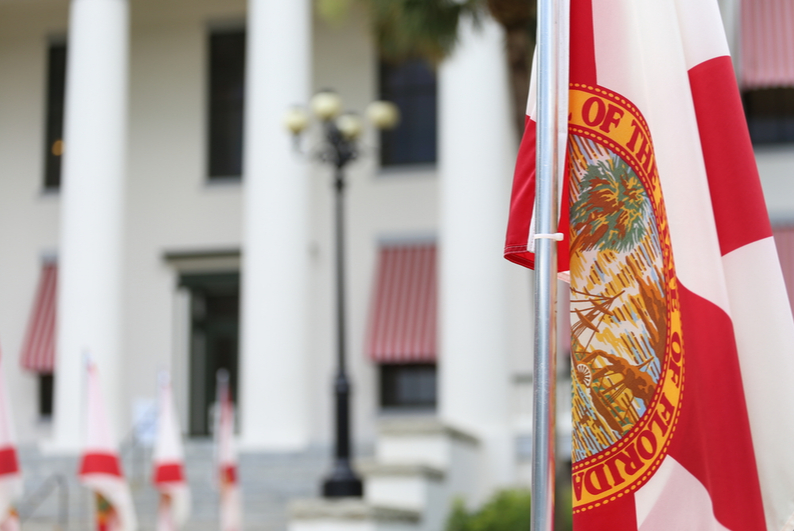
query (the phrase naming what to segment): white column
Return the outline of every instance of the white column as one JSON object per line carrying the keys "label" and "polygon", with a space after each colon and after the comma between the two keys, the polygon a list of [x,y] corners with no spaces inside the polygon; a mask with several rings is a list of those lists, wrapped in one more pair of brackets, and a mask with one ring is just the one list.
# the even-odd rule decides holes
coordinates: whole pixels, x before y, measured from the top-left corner
{"label": "white column", "polygon": [[309,330],[307,318],[308,274],[308,165],[293,153],[291,139],[281,120],[290,106],[307,102],[310,95],[311,47],[311,5],[309,0],[249,0],[248,6],[244,170],[244,236],[242,280],[241,446],[252,449],[295,450],[308,446],[310,433],[306,353]]}
{"label": "white column", "polygon": [[440,263],[440,413],[443,420],[470,430],[479,435],[484,445],[487,475],[483,479],[485,489],[509,483],[513,480],[514,451],[510,428],[510,378],[506,278],[510,265],[501,257],[509,202],[509,189],[517,143],[511,125],[506,60],[504,54],[504,31],[489,18],[478,31],[469,23],[462,25],[460,42],[452,57],[441,65],[439,76],[440,125],[439,173],[441,182]]}
{"label": "white column", "polygon": [[740,35],[740,0],[718,0],[722,19],[735,71],[739,71],[739,66],[741,46]]}
{"label": "white column", "polygon": [[128,62],[128,4],[126,0],[72,0],[69,23],[63,171],[61,190],[61,225],[59,259],[58,326],[54,433],[53,446],[62,450],[74,450],[81,444],[83,424],[84,353],[89,353],[96,362],[113,431],[119,437],[128,412],[122,400],[121,296],[123,193],[125,170]]}

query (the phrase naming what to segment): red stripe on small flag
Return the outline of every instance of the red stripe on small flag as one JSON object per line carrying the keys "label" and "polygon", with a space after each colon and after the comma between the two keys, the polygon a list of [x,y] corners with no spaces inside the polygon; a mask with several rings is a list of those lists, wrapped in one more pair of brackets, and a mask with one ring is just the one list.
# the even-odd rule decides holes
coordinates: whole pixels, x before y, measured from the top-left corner
{"label": "red stripe on small flag", "polygon": [[772,234],[754,155],[730,58],[723,56],[706,61],[689,70],[689,76],[691,88],[720,246],[722,256],[746,244],[768,237]]}
{"label": "red stripe on small flag", "polygon": [[222,465],[220,471],[222,484],[237,484],[237,469],[235,465]]}
{"label": "red stripe on small flag", "polygon": [[113,454],[95,453],[90,453],[83,456],[80,467],[79,475],[98,474],[106,474],[121,477],[122,474],[118,456]]}
{"label": "red stripe on small flag", "polygon": [[156,467],[154,482],[156,484],[182,482],[184,482],[184,478],[183,467],[181,463],[168,463],[164,464],[161,464]]}
{"label": "red stripe on small flag", "polygon": [[12,447],[7,447],[0,450],[0,475],[14,474],[20,471],[16,449]]}

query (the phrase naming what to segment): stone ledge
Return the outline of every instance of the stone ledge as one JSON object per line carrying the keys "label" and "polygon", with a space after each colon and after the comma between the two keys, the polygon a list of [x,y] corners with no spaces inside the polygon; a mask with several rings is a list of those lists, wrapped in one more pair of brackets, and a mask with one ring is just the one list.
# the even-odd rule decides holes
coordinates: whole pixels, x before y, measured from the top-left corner
{"label": "stone ledge", "polygon": [[378,424],[379,435],[386,436],[404,436],[443,435],[474,446],[478,446],[481,443],[477,437],[458,428],[449,425],[435,418],[399,418],[381,419]]}
{"label": "stone ledge", "polygon": [[315,498],[291,500],[288,507],[289,520],[316,520],[320,519],[333,520],[370,520],[380,522],[392,522],[419,523],[422,514],[416,510],[373,505],[361,499],[354,498],[326,499]]}
{"label": "stone ledge", "polygon": [[383,463],[378,461],[366,460],[357,463],[357,468],[363,476],[370,477],[397,476],[406,477],[423,476],[430,480],[437,481],[443,481],[446,473],[443,469],[430,465],[418,463]]}

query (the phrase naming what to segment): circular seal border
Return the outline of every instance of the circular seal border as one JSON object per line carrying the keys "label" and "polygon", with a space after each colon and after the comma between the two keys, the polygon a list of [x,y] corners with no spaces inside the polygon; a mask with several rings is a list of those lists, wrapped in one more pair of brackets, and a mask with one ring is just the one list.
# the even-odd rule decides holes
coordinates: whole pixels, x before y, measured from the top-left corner
{"label": "circular seal border", "polygon": [[[660,379],[649,407],[633,428],[618,441],[599,453],[574,463],[572,467],[573,493],[573,510],[575,514],[599,507],[633,492],[647,482],[666,456],[680,415],[684,392],[684,350],[682,339],[678,289],[666,216],[650,132],[647,123],[635,105],[623,96],[598,86],[570,83],[570,117],[569,134],[591,139],[619,156],[631,167],[643,184],[651,203],[663,257],[663,271],[666,288],[666,314],[667,326],[666,343]],[[627,474],[628,466],[624,460],[624,473],[631,478],[623,477],[617,463],[623,454],[638,453],[638,444],[643,444],[640,436],[650,432],[654,436],[652,429],[655,425],[661,430],[662,445],[656,449],[656,438],[652,454],[633,474]],[[622,115],[617,117],[617,110],[608,116],[608,122],[587,124],[584,119],[577,120],[575,104],[598,97],[603,103],[612,104]],[[594,479],[608,481],[606,473],[610,473],[613,484],[609,489],[600,484],[597,494],[587,493],[588,472],[592,483]],[[638,141],[641,149],[648,142],[645,161],[630,147],[638,147]],[[623,139],[626,140],[627,127],[631,129],[630,145],[626,142],[622,143],[617,130],[623,126]],[[665,390],[672,393],[675,400],[672,404]],[[661,419],[660,405],[668,419]]]}

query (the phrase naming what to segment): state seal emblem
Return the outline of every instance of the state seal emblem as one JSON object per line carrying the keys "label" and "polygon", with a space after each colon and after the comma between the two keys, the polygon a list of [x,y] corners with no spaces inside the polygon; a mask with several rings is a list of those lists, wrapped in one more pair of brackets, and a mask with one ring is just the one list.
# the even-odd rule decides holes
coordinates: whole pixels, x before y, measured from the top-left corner
{"label": "state seal emblem", "polygon": [[575,514],[597,507],[630,493],[645,483],[662,462],[676,427],[683,396],[685,368],[678,291],[668,228],[650,132],[642,115],[628,99],[600,87],[574,83],[570,85],[569,152],[570,255],[573,406],[573,504]]}

